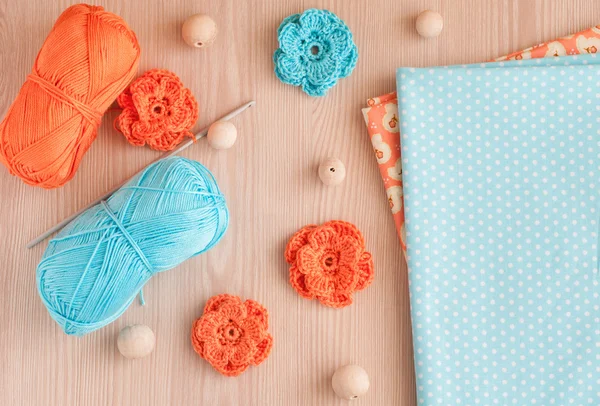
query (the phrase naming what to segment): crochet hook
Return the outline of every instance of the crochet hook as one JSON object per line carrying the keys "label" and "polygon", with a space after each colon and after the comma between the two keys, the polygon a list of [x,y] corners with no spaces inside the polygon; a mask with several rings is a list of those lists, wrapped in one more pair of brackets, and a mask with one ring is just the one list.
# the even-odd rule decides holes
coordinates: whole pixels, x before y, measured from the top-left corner
{"label": "crochet hook", "polygon": [[[29,249],[35,246],[50,236],[64,227],[70,222],[82,213],[95,205],[108,198],[132,178],[140,173],[149,165],[159,160],[167,158],[177,154],[184,150],[194,143],[194,142],[207,135],[209,126],[207,126],[195,135],[193,139],[190,139],[184,142],[175,149],[164,154],[144,167],[144,168],[105,194],[99,197],[82,209],[70,216],[66,218],[37,237],[29,242],[26,247]],[[235,117],[250,107],[254,106],[256,102],[253,100],[248,102],[215,121],[227,121]]]}

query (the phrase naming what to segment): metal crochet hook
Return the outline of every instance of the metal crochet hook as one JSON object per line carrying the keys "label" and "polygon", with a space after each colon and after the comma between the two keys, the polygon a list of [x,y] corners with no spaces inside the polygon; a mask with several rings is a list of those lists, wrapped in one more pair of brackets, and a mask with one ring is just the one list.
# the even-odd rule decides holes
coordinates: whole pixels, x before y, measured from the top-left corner
{"label": "metal crochet hook", "polygon": [[[147,165],[142,169],[132,176],[105,194],[99,197],[77,212],[66,218],[37,237],[29,242],[26,247],[29,249],[35,246],[50,236],[64,227],[82,213],[95,205],[108,198],[130,180],[144,170],[148,166],[158,161],[175,155],[186,149],[196,141],[207,135],[209,126],[207,126],[195,135],[193,139],[190,139],[184,142],[175,149],[164,154]],[[227,121],[235,117],[250,107],[254,106],[256,102],[252,100],[227,114],[216,121]]]}

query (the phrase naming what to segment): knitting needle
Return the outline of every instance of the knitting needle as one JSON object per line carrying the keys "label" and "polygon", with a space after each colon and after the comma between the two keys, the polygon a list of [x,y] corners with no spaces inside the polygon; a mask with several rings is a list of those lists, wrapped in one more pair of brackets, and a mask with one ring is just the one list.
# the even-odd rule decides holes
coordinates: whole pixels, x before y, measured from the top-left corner
{"label": "knitting needle", "polygon": [[[148,166],[153,163],[177,154],[184,150],[194,143],[194,142],[207,135],[209,127],[205,127],[192,138],[184,142],[177,148],[164,154],[157,159],[117,186],[105,194],[99,197],[85,207],[74,214],[66,218],[37,237],[29,242],[26,247],[29,249],[35,246],[57,231],[61,229],[82,213],[95,205],[108,198],[125,184],[132,178],[144,170]],[[234,110],[216,121],[228,121],[241,113],[250,107],[254,106],[257,103],[253,100]]]}

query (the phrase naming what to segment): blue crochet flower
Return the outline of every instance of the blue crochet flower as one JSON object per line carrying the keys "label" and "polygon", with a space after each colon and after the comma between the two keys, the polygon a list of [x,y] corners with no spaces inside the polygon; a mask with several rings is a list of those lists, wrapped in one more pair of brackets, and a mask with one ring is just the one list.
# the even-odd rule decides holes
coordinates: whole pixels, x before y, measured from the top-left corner
{"label": "blue crochet flower", "polygon": [[278,30],[278,37],[280,48],[275,51],[273,58],[275,66],[275,73],[282,82],[296,86],[302,86],[303,91],[312,96],[324,96],[327,90],[335,85],[338,79],[349,76],[356,64],[358,56],[358,51],[349,29],[344,22],[331,12],[326,10],[310,9],[301,14],[295,14],[284,19]]}

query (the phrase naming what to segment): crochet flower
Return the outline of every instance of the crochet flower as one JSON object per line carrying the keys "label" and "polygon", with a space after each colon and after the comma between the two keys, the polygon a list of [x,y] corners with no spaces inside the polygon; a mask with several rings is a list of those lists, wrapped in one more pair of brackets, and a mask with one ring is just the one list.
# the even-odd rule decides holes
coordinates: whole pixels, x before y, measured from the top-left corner
{"label": "crochet flower", "polygon": [[217,371],[226,376],[238,376],[251,365],[258,365],[266,359],[272,349],[273,339],[268,332],[268,314],[266,309],[258,303],[252,300],[241,301],[239,297],[226,294],[211,297],[205,307],[203,315],[195,321],[191,334],[191,339],[194,350],[203,358],[207,360]]}
{"label": "crochet flower", "polygon": [[173,150],[185,137],[194,137],[190,130],[198,119],[198,104],[190,90],[186,88],[175,74],[166,70],[154,69],[145,73],[131,84],[117,99],[119,105],[123,110],[115,120],[115,128],[122,133],[132,145],[141,146],[147,144],[153,149],[163,151]]}
{"label": "crochet flower", "polygon": [[352,293],[365,288],[371,284],[374,276],[374,267],[371,254],[365,250],[365,241],[360,231],[352,224],[341,221],[330,221],[320,226],[310,225],[303,228],[294,234],[288,243],[285,253],[286,261],[291,265],[290,272],[290,283],[301,296],[308,299],[316,298],[323,304],[330,307],[339,308],[352,304]]}
{"label": "crochet flower", "polygon": [[279,47],[274,54],[275,74],[282,82],[296,86],[302,86],[303,91],[312,96],[324,96],[327,90],[335,85],[339,79],[349,76],[356,64],[358,56],[358,51],[349,29],[344,22],[331,12],[326,10],[310,9],[301,14],[295,14],[284,19],[278,30]]}

